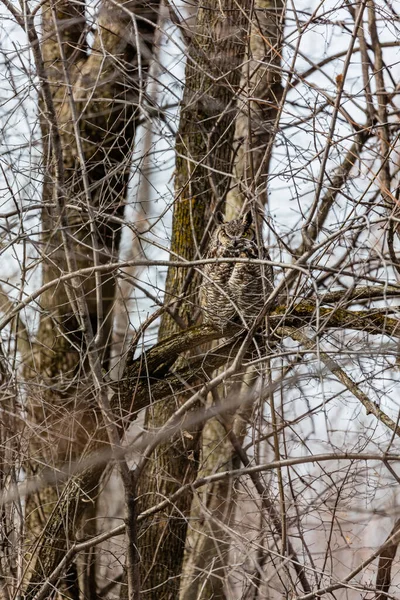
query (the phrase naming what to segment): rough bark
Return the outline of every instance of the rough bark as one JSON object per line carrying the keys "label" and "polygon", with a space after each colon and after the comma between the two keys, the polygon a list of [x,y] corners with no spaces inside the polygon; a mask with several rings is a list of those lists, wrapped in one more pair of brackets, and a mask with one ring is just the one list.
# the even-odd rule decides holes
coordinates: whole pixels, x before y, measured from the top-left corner
{"label": "rough bark", "polygon": [[391,571],[393,562],[395,558],[400,540],[400,536],[395,534],[400,530],[400,520],[397,520],[388,537],[389,541],[392,537],[391,543],[385,544],[379,556],[379,560],[376,581],[376,589],[378,590],[375,596],[376,600],[383,600],[388,597],[391,584]]}
{"label": "rough bark", "polygon": [[228,219],[236,217],[244,202],[256,200],[262,207],[267,201],[267,179],[273,142],[276,132],[275,124],[282,95],[281,74],[281,66],[284,6],[283,0],[256,0],[254,4],[253,15],[247,60],[242,73],[242,90],[239,115],[236,122],[235,141],[236,159],[234,169],[234,185],[228,194],[226,214]]}
{"label": "rough bark", "polygon": [[[216,4],[208,0],[200,5],[197,15],[196,32],[188,52],[184,94],[176,150],[177,155],[174,211],[171,250],[173,254],[188,259],[200,258],[208,239],[207,226],[212,227],[212,212],[223,205],[229,182],[236,111],[236,95],[240,82],[240,66],[244,56],[247,33],[250,2],[241,3],[241,11],[235,1],[225,0]],[[142,565],[143,597],[176,600],[179,594],[181,570],[192,497],[192,491],[188,490],[175,505],[166,509],[162,520],[158,517],[153,519],[142,533],[140,540]],[[201,423],[180,434],[172,443],[160,445],[155,452],[144,476],[140,481],[141,511],[165,497],[169,497],[181,484],[194,480],[198,467]],[[198,274],[193,270],[187,271],[169,268],[166,285],[166,301],[177,300],[175,308],[184,324],[190,326],[196,321]],[[148,413],[147,426],[151,429],[160,427],[183,402],[186,395],[179,395],[155,404]],[[160,333],[161,339],[177,331],[177,324],[167,313],[163,318]]]}
{"label": "rough bark", "polygon": [[[196,495],[193,500],[191,514],[191,521],[196,525],[189,531],[186,547],[183,585],[180,596],[181,600],[193,600],[201,598],[210,598],[221,600],[226,598],[224,590],[226,579],[226,568],[229,562],[230,537],[225,525],[231,525],[235,512],[236,491],[233,480],[227,478],[209,485],[201,494]],[[202,456],[206,459],[198,476],[203,477],[222,470],[234,469],[238,467],[231,444],[227,438],[225,429],[218,420],[214,419],[207,423],[203,431],[202,448]]]}
{"label": "rough bark", "polygon": [[[86,53],[86,35],[85,6],[66,0],[55,3],[50,0],[42,6],[43,41],[36,48],[36,67],[42,61],[41,94],[39,106],[44,149],[42,230],[43,284],[69,271],[61,230],[66,225],[76,268],[106,263],[118,257],[120,229],[109,217],[123,215],[136,125],[141,111],[139,101],[151,59],[154,31],[159,9],[159,0],[142,2],[137,0],[121,4],[116,0],[103,0],[99,11],[94,40],[90,53]],[[32,422],[28,474],[51,478],[61,464],[79,459],[91,444],[92,450],[105,440],[93,396],[92,374],[88,368],[88,352],[74,301],[75,290],[61,283],[57,289],[46,292],[41,297],[41,320],[32,353],[24,355],[24,377],[27,382],[29,414]],[[49,574],[58,562],[78,525],[85,503],[96,493],[99,477],[98,470],[86,489],[78,490],[79,480],[63,489],[53,486],[31,495],[27,502],[27,524],[30,535],[32,557],[28,569],[31,577],[27,596],[34,594],[36,584]],[[79,293],[84,296],[102,365],[107,368],[110,351],[110,335],[115,288],[114,277],[107,275],[82,278]],[[29,32],[32,43],[35,35],[33,21]],[[62,197],[62,206],[54,202],[55,197]],[[49,116],[49,101],[55,114]],[[57,146],[53,141],[58,137],[61,143]]]}
{"label": "rough bark", "polygon": [[[279,111],[279,103],[282,93],[280,64],[281,60],[283,21],[283,2],[274,0],[256,0],[252,11],[251,28],[246,57],[241,73],[241,87],[235,131],[235,144],[234,179],[227,197],[225,213],[228,220],[237,217],[246,201],[257,199],[260,205],[264,205],[267,199],[266,178],[268,173],[272,145],[275,135],[275,121]],[[224,481],[211,484],[205,494],[204,504],[216,518],[210,521],[202,515],[198,499],[194,499],[191,517],[197,520],[196,528],[189,534],[185,559],[185,584],[180,596],[182,600],[207,599],[211,597],[224,600],[224,572],[229,562],[230,539],[224,524],[228,525],[235,511],[236,493],[230,482]],[[235,453],[230,442],[221,435],[216,435],[215,431],[221,429],[221,425],[215,422],[207,422],[203,434],[203,454],[207,459],[201,470],[201,477],[235,461]],[[211,453],[204,443],[209,446],[213,435],[219,450]],[[244,424],[238,416],[237,425],[241,423],[239,438],[241,441],[246,432]],[[235,391],[240,396],[240,385],[236,384]]]}
{"label": "rough bark", "polygon": [[[176,149],[176,178],[175,182],[176,198],[174,205],[171,251],[186,259],[201,258],[209,238],[207,229],[213,226],[209,221],[216,209],[223,209],[225,198],[231,179],[232,146],[240,80],[240,68],[243,61],[247,39],[248,19],[250,2],[241,3],[241,11],[233,0],[225,0],[217,5],[211,1],[203,2],[197,14],[196,35],[189,49],[185,78],[185,86]],[[181,303],[179,312],[189,327],[196,316],[198,274],[191,271],[186,273],[178,269],[169,269],[166,284],[166,301],[175,300],[185,293],[185,302]],[[160,337],[165,337],[178,329],[170,316],[164,316],[161,326]]]}

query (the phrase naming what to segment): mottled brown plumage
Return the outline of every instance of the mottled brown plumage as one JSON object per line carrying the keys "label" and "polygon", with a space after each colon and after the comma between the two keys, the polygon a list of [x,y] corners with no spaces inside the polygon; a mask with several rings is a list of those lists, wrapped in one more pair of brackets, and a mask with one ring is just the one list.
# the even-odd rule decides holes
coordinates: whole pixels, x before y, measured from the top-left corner
{"label": "mottled brown plumage", "polygon": [[[273,289],[274,285],[273,268],[269,265],[263,265],[247,263],[221,263],[217,262],[203,266],[203,278],[201,290],[201,302],[203,309],[203,321],[224,329],[232,322],[244,324],[250,327],[264,305],[266,299]],[[246,258],[271,260],[263,244],[259,252],[255,231],[250,211],[243,218],[237,219],[218,225],[210,241],[206,258]]]}

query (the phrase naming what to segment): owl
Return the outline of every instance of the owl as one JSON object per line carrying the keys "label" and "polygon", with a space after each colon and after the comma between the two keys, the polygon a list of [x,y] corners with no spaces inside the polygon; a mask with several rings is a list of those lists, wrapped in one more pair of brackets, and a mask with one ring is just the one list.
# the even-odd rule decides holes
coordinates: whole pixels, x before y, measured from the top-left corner
{"label": "owl", "polygon": [[[231,323],[241,324],[248,327],[252,325],[265,303],[266,299],[273,289],[274,285],[274,276],[272,266],[239,262],[222,263],[217,262],[204,265],[200,299],[203,310],[203,321],[223,330]],[[229,258],[246,258],[270,260],[269,254],[263,245],[259,251],[251,212],[249,211],[243,217],[219,224],[211,238],[206,258],[210,259]]]}

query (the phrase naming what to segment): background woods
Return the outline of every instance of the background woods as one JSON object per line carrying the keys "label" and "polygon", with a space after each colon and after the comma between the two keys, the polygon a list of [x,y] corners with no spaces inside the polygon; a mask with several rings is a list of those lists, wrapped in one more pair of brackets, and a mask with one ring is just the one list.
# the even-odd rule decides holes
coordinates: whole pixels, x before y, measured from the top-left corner
{"label": "background woods", "polygon": [[[396,5],[385,0],[285,2],[267,0],[179,2],[102,0],[85,4],[74,0],[2,1],[0,46],[1,66],[0,233],[1,237],[0,316],[0,592],[2,599],[66,597],[75,600],[106,598],[227,600],[269,598],[396,598],[400,579],[395,558],[399,541],[399,264],[399,17]],[[201,271],[219,211],[229,220],[250,209],[255,220],[258,245],[267,244],[275,270],[275,290],[265,297],[260,319],[268,338],[261,345],[255,329],[233,327],[224,332],[202,322]]]}

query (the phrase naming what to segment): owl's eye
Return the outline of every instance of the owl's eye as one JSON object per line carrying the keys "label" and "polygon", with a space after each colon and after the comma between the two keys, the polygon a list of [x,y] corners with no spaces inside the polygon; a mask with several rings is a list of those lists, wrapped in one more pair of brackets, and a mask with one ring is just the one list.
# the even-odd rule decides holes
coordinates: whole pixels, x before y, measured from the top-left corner
{"label": "owl's eye", "polygon": [[243,233],[243,237],[245,237],[247,239],[253,240],[255,236],[254,231],[251,229],[249,229],[244,232]]}

